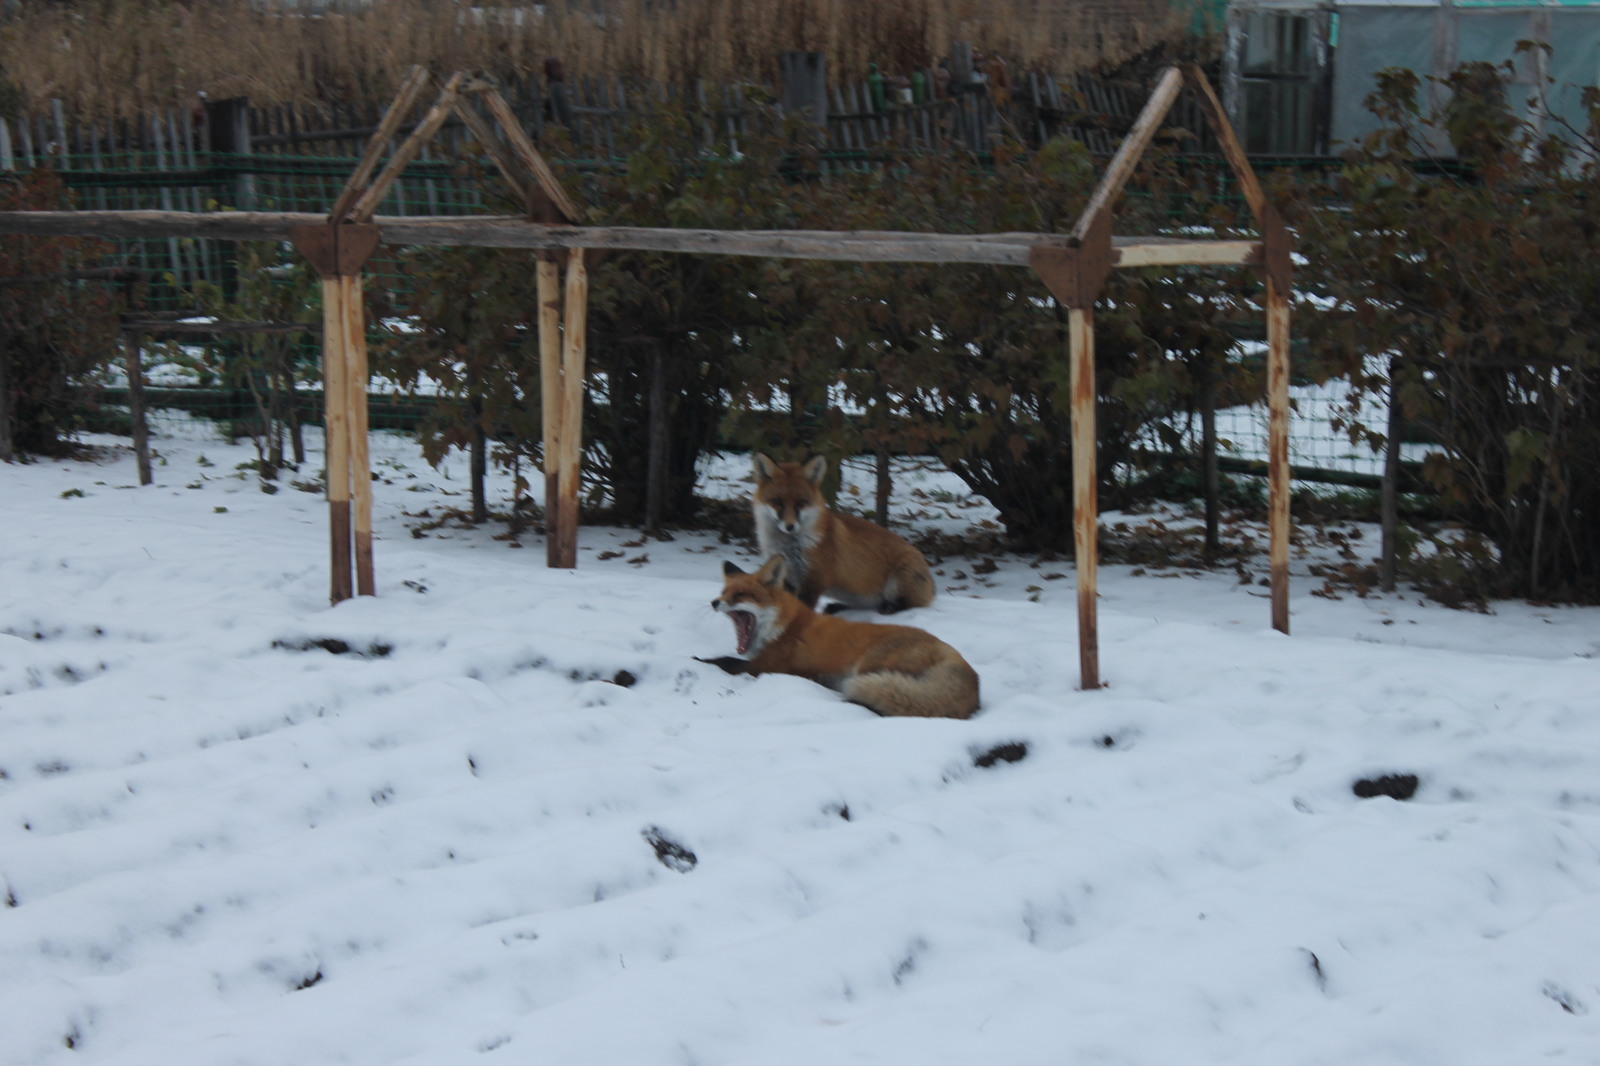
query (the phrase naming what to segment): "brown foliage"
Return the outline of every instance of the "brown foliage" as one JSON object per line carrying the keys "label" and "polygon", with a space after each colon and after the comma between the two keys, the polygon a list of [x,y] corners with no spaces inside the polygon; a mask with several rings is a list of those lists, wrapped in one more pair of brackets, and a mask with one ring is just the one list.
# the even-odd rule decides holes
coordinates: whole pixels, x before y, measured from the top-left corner
{"label": "brown foliage", "polygon": [[[1440,447],[1425,463],[1424,475],[1467,523],[1469,536],[1440,543],[1416,578],[1424,586],[1450,585],[1465,599],[1513,595],[1596,601],[1600,596],[1600,440],[1600,314],[1593,296],[1600,284],[1600,204],[1592,194],[1600,168],[1600,97],[1588,89],[1589,128],[1537,128],[1517,114],[1511,68],[1468,63],[1442,81],[1451,102],[1436,112],[1422,110],[1422,82],[1409,72],[1385,72],[1368,104],[1387,124],[1350,153],[1333,192],[1347,206],[1303,203],[1298,220],[1308,261],[1299,280],[1331,300],[1331,310],[1308,317],[1315,353],[1365,391],[1391,393],[1408,423],[1428,428]],[[1453,167],[1433,167],[1423,156],[1443,138],[1457,153]],[[1381,429],[1356,422],[1353,431],[1381,441]]]}

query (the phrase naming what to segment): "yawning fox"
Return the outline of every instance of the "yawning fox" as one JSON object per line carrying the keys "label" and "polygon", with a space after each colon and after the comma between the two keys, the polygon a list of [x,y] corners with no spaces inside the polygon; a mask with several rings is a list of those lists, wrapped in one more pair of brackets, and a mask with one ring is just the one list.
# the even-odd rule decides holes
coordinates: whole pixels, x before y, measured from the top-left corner
{"label": "yawning fox", "polygon": [[814,607],[823,594],[850,608],[874,608],[885,614],[930,604],[936,590],[927,562],[916,548],[899,536],[865,519],[829,510],[819,487],[827,471],[827,459],[818,455],[803,463],[778,463],[762,453],[754,456],[756,487],[752,500],[757,536],[762,556],[782,555],[787,564],[787,585],[807,607]]}
{"label": "yawning fox", "polygon": [[925,631],[911,627],[846,620],[812,611],[784,586],[786,559],[774,554],[756,574],[748,574],[731,562],[724,562],[725,587],[711,605],[734,622],[738,654],[750,656],[746,661],[729,657],[709,661],[732,673],[786,673],[808,678],[840,691],[846,698],[884,716],[969,717],[979,708],[979,680],[975,671],[956,650]]}

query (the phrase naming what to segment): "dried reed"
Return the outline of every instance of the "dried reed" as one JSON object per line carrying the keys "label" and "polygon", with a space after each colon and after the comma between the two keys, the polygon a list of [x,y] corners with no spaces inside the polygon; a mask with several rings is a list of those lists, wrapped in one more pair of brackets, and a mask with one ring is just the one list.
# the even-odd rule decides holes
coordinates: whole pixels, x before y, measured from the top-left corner
{"label": "dried reed", "polygon": [[472,68],[507,80],[539,75],[546,56],[560,56],[569,78],[602,75],[662,84],[735,80],[774,84],[781,51],[824,51],[834,78],[860,78],[874,62],[886,75],[929,66],[960,40],[1005,58],[1011,71],[1037,70],[1059,75],[1118,62],[1179,36],[1179,25],[1164,0],[689,0],[548,0],[543,5],[488,3],[472,6],[438,0],[345,0],[320,13],[294,0],[80,0],[74,4],[28,4],[0,26],[1,110],[40,114],[56,98],[79,120],[103,121],[191,103],[203,92],[213,98],[247,96],[260,105],[330,101],[365,107],[388,99],[411,64],[422,63],[437,71]]}

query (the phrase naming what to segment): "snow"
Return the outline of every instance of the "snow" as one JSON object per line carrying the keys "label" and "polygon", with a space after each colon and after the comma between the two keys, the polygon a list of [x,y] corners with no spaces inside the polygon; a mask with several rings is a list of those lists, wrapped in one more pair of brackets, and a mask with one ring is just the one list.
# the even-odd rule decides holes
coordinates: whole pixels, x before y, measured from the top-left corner
{"label": "snow", "polygon": [[[0,865],[0,1061],[10,1064],[556,1063],[567,1064],[1069,1063],[1428,1064],[1600,1063],[1600,610],[1504,603],[1489,614],[1454,612],[1407,595],[1313,597],[1309,545],[1296,556],[1292,637],[1270,630],[1265,589],[1234,574],[1101,566],[1101,691],[1078,691],[1072,564],[1001,555],[987,574],[964,558],[939,559],[941,598],[904,618],[958,647],[981,673],[985,708],[971,721],[882,719],[796,677],[732,677],[694,659],[731,653],[732,627],[709,609],[724,559],[753,563],[749,546],[707,533],[641,543],[634,530],[585,528],[577,570],[546,570],[542,536],[434,523],[466,500],[462,461],[434,472],[402,436],[375,436],[378,596],[328,606],[325,504],[286,481],[270,495],[240,465],[254,450],[162,423],[155,485],[138,488],[131,455],[112,437],[102,458],[0,467]],[[946,506],[950,523],[986,518],[925,469],[901,477],[898,512]],[[1356,781],[1416,774],[1414,798],[1357,798]],[[712,490],[740,494],[743,459],[708,468]]]}

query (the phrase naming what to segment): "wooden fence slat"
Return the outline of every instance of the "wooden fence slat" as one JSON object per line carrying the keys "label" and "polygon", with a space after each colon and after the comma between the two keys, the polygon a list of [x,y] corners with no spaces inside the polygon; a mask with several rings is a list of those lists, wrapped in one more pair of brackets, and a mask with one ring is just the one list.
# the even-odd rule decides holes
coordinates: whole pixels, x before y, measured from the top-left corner
{"label": "wooden fence slat", "polygon": [[[148,127],[157,170],[167,170],[167,152],[161,116],[157,114],[150,117]],[[176,237],[169,237],[166,242],[167,248],[167,268],[171,271],[175,287],[181,291],[187,288],[185,274],[180,254],[179,242]],[[158,198],[161,208],[166,211],[175,210],[171,185],[163,183],[158,192]]]}
{"label": "wooden fence slat", "polygon": [[56,146],[57,154],[64,157],[71,154],[71,148],[65,123],[63,102],[58,98],[51,99],[52,140]]}

